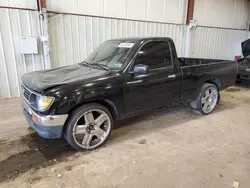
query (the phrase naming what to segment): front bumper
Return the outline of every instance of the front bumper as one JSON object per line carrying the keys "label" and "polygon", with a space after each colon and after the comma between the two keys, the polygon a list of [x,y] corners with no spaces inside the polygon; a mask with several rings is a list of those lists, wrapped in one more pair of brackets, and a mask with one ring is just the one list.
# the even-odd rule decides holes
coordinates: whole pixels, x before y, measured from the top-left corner
{"label": "front bumper", "polygon": [[25,117],[29,124],[41,137],[46,138],[51,138],[49,139],[56,138],[60,138],[62,137],[63,127],[66,121],[68,116],[67,114],[61,115],[53,115],[43,116],[39,115],[33,111],[31,107],[25,102],[27,101],[22,100],[23,110]]}

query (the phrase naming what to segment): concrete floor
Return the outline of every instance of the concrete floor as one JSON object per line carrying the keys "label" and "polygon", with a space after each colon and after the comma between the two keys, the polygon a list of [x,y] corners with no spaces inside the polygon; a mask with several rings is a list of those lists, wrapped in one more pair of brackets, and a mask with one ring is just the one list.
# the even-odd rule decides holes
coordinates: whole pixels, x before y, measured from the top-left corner
{"label": "concrete floor", "polygon": [[181,106],[157,110],[119,123],[120,128],[114,130],[109,141],[103,147],[91,152],[79,153],[72,150],[64,140],[44,140],[30,130],[22,114],[19,99],[4,100],[0,101],[0,187],[58,187],[127,187],[161,187],[168,188],[173,187],[194,188],[198,187],[207,188],[231,188],[234,181],[240,182],[240,188],[250,188],[250,89],[241,87],[233,87],[221,93],[221,102],[212,114],[205,116],[195,114],[188,108]]}

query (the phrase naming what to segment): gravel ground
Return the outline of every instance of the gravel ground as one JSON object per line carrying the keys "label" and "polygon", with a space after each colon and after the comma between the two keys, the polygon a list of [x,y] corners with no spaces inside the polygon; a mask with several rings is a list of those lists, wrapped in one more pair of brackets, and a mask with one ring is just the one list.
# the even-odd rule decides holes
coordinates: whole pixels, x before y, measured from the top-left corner
{"label": "gravel ground", "polygon": [[188,108],[181,105],[174,107],[161,109],[117,123],[119,127],[113,131],[110,139],[104,146],[94,151],[82,153],[76,152],[63,140],[46,140],[41,138],[29,128],[23,116],[18,98],[0,101],[0,187],[34,187],[49,188],[54,187],[58,188],[69,187],[125,187],[173,187],[194,188],[198,187],[207,188],[227,188],[232,187],[234,181],[240,182],[239,188],[250,188],[250,90],[246,87],[234,86],[221,93],[221,101],[213,113],[207,116],[197,115]]}

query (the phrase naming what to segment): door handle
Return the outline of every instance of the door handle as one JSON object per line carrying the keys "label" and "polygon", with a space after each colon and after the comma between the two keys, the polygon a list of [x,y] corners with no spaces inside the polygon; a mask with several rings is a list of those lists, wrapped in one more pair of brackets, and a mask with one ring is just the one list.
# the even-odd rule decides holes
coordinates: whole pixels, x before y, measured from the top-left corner
{"label": "door handle", "polygon": [[169,77],[167,78],[171,79],[175,79],[176,77],[176,75],[174,74],[172,74],[167,76]]}
{"label": "door handle", "polygon": [[127,85],[139,83],[140,83],[144,80],[137,80],[133,81],[127,82]]}

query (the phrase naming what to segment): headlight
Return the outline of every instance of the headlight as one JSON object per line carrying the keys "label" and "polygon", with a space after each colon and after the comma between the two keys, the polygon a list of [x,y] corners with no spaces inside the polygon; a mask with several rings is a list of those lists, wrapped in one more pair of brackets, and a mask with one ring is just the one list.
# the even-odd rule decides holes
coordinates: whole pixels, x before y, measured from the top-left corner
{"label": "headlight", "polygon": [[51,105],[53,103],[54,99],[53,97],[41,96],[37,96],[37,109],[42,111],[48,109]]}

